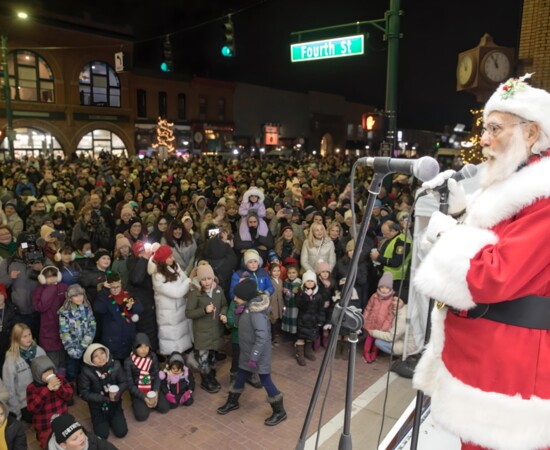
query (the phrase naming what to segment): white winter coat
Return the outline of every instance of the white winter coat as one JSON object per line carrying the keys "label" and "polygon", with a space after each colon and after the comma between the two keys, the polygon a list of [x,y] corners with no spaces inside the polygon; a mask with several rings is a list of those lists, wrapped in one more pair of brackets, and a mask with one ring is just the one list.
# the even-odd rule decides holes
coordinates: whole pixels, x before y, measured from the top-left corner
{"label": "white winter coat", "polygon": [[174,282],[166,282],[165,276],[157,272],[157,266],[151,257],[148,263],[148,273],[152,276],[158,329],[159,347],[160,354],[169,355],[174,351],[183,352],[191,348],[193,344],[192,337],[192,321],[186,317],[185,311],[186,307],[186,296],[189,290],[190,284],[190,280],[181,268],[179,270],[179,277]]}

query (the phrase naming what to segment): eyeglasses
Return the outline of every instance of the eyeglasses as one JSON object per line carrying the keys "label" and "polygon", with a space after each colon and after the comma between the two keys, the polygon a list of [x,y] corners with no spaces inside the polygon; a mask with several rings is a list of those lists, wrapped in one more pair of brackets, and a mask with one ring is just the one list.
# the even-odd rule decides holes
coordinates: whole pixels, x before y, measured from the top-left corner
{"label": "eyeglasses", "polygon": [[531,123],[530,121],[522,121],[522,122],[503,124],[491,123],[487,123],[485,127],[482,128],[481,132],[481,136],[482,136],[487,132],[491,137],[495,137],[499,135],[504,128],[508,127],[513,126],[521,125]]}

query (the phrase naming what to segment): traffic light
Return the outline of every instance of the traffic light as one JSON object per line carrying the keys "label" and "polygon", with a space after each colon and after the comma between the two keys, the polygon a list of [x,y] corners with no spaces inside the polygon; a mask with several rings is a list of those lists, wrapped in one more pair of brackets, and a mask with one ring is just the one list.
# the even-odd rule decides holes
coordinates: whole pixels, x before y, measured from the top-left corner
{"label": "traffic light", "polygon": [[224,57],[231,57],[235,56],[235,47],[234,28],[233,23],[231,18],[231,14],[228,14],[224,23],[224,44],[222,47],[221,52]]}
{"label": "traffic light", "polygon": [[160,65],[161,70],[164,72],[172,72],[173,68],[172,52],[172,48],[170,40],[169,35],[166,35],[165,40],[163,44],[163,56],[164,58]]}

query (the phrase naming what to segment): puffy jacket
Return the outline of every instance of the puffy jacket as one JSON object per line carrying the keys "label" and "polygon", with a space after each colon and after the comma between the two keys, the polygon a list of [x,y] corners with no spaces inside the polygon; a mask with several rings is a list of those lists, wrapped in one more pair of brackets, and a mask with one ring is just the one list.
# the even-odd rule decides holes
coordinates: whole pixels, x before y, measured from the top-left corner
{"label": "puffy jacket", "polygon": [[60,337],[59,328],[59,319],[58,312],[65,300],[65,294],[68,288],[67,284],[60,282],[55,285],[41,285],[37,286],[32,295],[32,301],[35,311],[40,312],[40,323],[39,340],[40,344],[46,351],[50,352],[58,351],[63,349],[63,344]]}
{"label": "puffy jacket", "polygon": [[[193,320],[193,333],[195,350],[218,350],[224,345],[224,326],[220,319],[220,315],[227,315],[227,304],[223,290],[219,287],[215,286],[212,290],[211,297],[206,293],[196,289],[191,290],[188,296],[187,307],[186,311],[187,317]],[[211,303],[215,306],[215,310],[211,313],[206,313],[204,308]]]}
{"label": "puffy jacket", "polygon": [[[124,369],[128,385],[128,390],[132,396],[145,400],[146,394],[138,389],[140,370],[133,361],[131,355],[124,361]],[[155,353],[150,350],[148,357],[152,360],[149,370],[149,374],[151,379],[151,390],[158,393],[160,389],[159,366],[158,359]],[[138,333],[132,349],[132,354],[135,354],[137,347],[142,344],[146,345],[151,349],[151,345],[147,336],[143,333]]]}

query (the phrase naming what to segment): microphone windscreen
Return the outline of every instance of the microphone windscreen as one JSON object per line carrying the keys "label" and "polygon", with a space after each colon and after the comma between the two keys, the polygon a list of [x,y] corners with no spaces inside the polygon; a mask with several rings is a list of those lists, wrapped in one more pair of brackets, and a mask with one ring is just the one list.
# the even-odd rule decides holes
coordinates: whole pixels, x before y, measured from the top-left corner
{"label": "microphone windscreen", "polygon": [[424,182],[432,179],[438,175],[440,170],[438,162],[432,157],[424,156],[416,161],[413,168],[413,175],[420,180]]}

